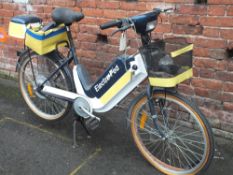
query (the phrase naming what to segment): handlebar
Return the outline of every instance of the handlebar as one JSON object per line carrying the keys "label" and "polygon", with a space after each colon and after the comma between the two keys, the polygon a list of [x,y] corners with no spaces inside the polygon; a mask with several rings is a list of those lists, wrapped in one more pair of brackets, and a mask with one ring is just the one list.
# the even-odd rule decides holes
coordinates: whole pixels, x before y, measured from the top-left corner
{"label": "handlebar", "polygon": [[122,20],[118,19],[120,20],[116,20],[108,22],[104,24],[100,25],[100,29],[102,30],[113,27],[118,27],[119,29],[122,25]]}
{"label": "handlebar", "polygon": [[[119,19],[105,23],[101,25],[100,24],[100,29],[102,30],[107,29],[112,27],[116,27],[120,28],[124,26],[121,25],[123,25],[123,21],[130,21],[126,19],[128,18],[125,19]],[[162,13],[166,13],[166,12],[174,10],[173,8],[169,8],[165,9],[156,8],[154,9],[153,10],[154,14],[155,12],[155,16],[159,16],[161,12]],[[129,28],[128,26],[127,30]]]}

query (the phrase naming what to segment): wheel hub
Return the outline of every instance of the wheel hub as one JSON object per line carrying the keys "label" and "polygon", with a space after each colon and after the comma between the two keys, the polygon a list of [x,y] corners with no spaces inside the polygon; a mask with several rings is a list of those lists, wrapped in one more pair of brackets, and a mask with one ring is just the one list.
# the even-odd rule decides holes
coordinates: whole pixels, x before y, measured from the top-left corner
{"label": "wheel hub", "polygon": [[[43,75],[38,75],[34,78],[37,80],[34,82],[33,83],[33,88],[37,97],[39,97],[41,99],[46,99],[46,97],[40,92],[39,92],[37,87],[43,84],[44,80],[45,82],[47,78]],[[46,82],[46,85],[50,85],[50,83],[48,82]],[[36,85],[35,83],[36,82]]]}

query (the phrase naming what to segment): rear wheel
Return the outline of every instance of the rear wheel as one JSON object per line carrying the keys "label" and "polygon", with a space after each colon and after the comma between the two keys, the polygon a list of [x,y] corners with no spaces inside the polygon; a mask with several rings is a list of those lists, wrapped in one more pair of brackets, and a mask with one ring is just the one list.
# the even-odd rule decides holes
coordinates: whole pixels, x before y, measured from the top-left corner
{"label": "rear wheel", "polygon": [[[59,61],[60,58],[54,53],[49,55],[42,56],[32,53],[30,58],[28,54],[25,55],[20,65],[19,74],[19,86],[23,97],[25,101],[31,110],[38,116],[43,119],[52,121],[60,119],[65,116],[65,114],[69,111],[70,107],[69,102],[62,100],[52,96],[43,94],[36,89],[39,85],[43,83],[54,70],[58,68],[60,64]],[[63,68],[45,84],[46,85],[54,87],[65,90],[71,90],[71,85],[70,80]]]}
{"label": "rear wheel", "polygon": [[[158,116],[151,116],[148,104],[148,100],[146,94],[140,95],[131,110],[131,131],[136,145],[144,157],[156,168],[165,174],[174,175],[180,175],[197,174],[207,168],[213,157],[214,149],[212,132],[207,121],[201,112],[195,109],[190,102],[186,100],[180,95],[162,91],[155,91],[153,98],[157,115]],[[157,124],[157,128],[155,124],[155,120]]]}

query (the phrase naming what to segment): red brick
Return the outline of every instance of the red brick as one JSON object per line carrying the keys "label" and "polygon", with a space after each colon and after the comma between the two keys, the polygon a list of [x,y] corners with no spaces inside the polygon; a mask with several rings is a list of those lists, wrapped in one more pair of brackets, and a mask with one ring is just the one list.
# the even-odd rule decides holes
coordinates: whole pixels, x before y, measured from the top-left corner
{"label": "red brick", "polygon": [[[209,95],[210,98],[205,98],[204,102],[204,106],[206,106],[206,108],[213,110],[222,110],[222,105],[221,101],[218,100],[221,99],[221,93],[218,92],[220,91],[214,91],[210,90]],[[214,97],[212,96],[213,94],[214,96]]]}
{"label": "red brick", "polygon": [[229,62],[228,65],[228,69],[226,70],[230,71],[233,71],[233,62]]}
{"label": "red brick", "polygon": [[225,102],[223,103],[224,109],[224,110],[231,111],[233,111],[233,103]]}
{"label": "red brick", "polygon": [[180,84],[179,83],[178,89],[179,87],[179,92],[181,92],[188,95],[194,95],[194,91],[192,87],[190,85]]}
{"label": "red brick", "polygon": [[[226,111],[220,111],[217,113],[218,115],[222,126],[223,123],[223,125],[232,123],[233,122],[232,113],[230,113]],[[224,128],[220,127],[222,128],[220,129],[226,129]]]}
{"label": "red brick", "polygon": [[233,92],[233,82],[226,82],[225,84],[224,82],[223,89],[226,93],[227,92]]}
{"label": "red brick", "polygon": [[209,49],[208,54],[209,57],[212,58],[219,60],[222,60],[227,58],[226,50],[224,49]]}
{"label": "red brick", "polygon": [[233,29],[221,29],[220,32],[221,37],[227,40],[233,40]]}
{"label": "red brick", "polygon": [[213,127],[217,127],[218,128],[220,127],[219,120],[219,119],[214,109],[209,109],[205,106],[201,106],[199,107],[202,112],[204,115],[209,121]]}
{"label": "red brick", "polygon": [[96,34],[100,32],[97,32],[100,30],[98,26],[94,25],[85,25],[81,24],[79,27],[80,30],[78,30],[82,33]]}
{"label": "red brick", "polygon": [[[65,7],[67,7],[66,1],[62,0],[56,0],[56,6]],[[52,2],[52,6],[54,3],[55,2]]]}
{"label": "red brick", "polygon": [[81,49],[77,51],[77,54],[81,57],[90,58],[94,58],[92,59],[96,58],[96,52],[95,51],[85,50],[82,49],[81,51]]}
{"label": "red brick", "polygon": [[205,36],[217,38],[216,37],[218,38],[220,35],[219,28],[211,28],[205,27],[203,31],[203,35]]}
{"label": "red brick", "polygon": [[17,8],[17,4],[9,3],[3,3],[2,6],[3,9],[6,10],[16,10]]}
{"label": "red brick", "polygon": [[211,16],[224,16],[225,14],[225,8],[227,7],[223,6],[209,5],[208,8],[208,15]]}
{"label": "red brick", "polygon": [[206,88],[208,89],[217,90],[221,90],[222,88],[222,81],[220,81],[212,79],[195,78],[194,78],[192,80],[192,85],[196,87]]}
{"label": "red brick", "polygon": [[208,69],[200,69],[199,73],[200,77],[214,79],[216,74],[215,75],[215,71]]}
{"label": "red brick", "polygon": [[200,24],[206,26],[224,27],[233,27],[233,18],[231,17],[200,17]]}
{"label": "red brick", "polygon": [[178,12],[182,14],[197,15],[206,15],[207,13],[207,6],[191,5],[181,5]]}
{"label": "red brick", "polygon": [[111,53],[101,52],[97,52],[97,59],[103,61],[104,60],[108,61],[112,61],[115,57],[116,55]]}
{"label": "red brick", "polygon": [[208,0],[208,4],[212,4],[221,5],[227,4],[225,5],[232,4],[233,4],[233,1],[231,0]]}
{"label": "red brick", "polygon": [[102,17],[103,15],[103,10],[102,9],[98,9],[86,8],[82,8],[82,12],[83,12],[85,16],[96,17]]}
{"label": "red brick", "polygon": [[54,8],[55,7],[52,7],[47,5],[45,6],[44,7],[44,13],[49,13],[50,14]]}
{"label": "red brick", "polygon": [[195,45],[199,47],[212,48],[214,49],[215,48],[217,49],[226,48],[227,44],[227,42],[225,40],[219,39],[202,38],[197,38],[195,41]]}
{"label": "red brick", "polygon": [[216,73],[216,79],[217,79],[221,80],[225,82],[228,81],[233,82],[233,73],[224,71],[220,71]]}
{"label": "red brick", "polygon": [[199,25],[174,25],[172,26],[173,30],[173,33],[178,34],[185,34],[198,35],[202,34],[203,30],[203,27]]}
{"label": "red brick", "polygon": [[209,97],[208,91],[210,91],[208,89],[204,88],[195,87],[194,90],[196,95],[202,97]]}
{"label": "red brick", "polygon": [[41,5],[34,5],[33,7],[33,11],[37,13],[44,13],[44,7]]}
{"label": "red brick", "polygon": [[[34,5],[38,4],[36,5],[41,4],[47,4],[45,3],[49,1],[47,0],[32,0],[34,1],[30,1],[30,4]],[[53,3],[54,3],[54,2],[53,1]]]}
{"label": "red brick", "polygon": [[172,15],[171,22],[171,23],[178,24],[186,24],[186,25],[188,24],[195,25],[199,24],[199,18],[198,16],[184,15],[174,15],[173,17]]}
{"label": "red brick", "polygon": [[227,11],[227,16],[233,16],[233,6],[228,6]]}
{"label": "red brick", "polygon": [[194,47],[193,55],[199,57],[208,57],[209,55],[209,49],[207,48],[198,47]]}
{"label": "red brick", "polygon": [[12,17],[13,16],[13,12],[14,11],[10,10],[1,9],[0,12],[0,16],[7,17]]}
{"label": "red brick", "polygon": [[193,0],[164,0],[164,2],[171,3],[182,3],[193,4]]}
{"label": "red brick", "polygon": [[76,5],[76,1],[70,0],[66,2],[67,7],[71,8],[69,7],[75,7]]}
{"label": "red brick", "polygon": [[155,32],[162,33],[170,33],[171,31],[171,25],[169,24],[161,24],[157,25],[157,26],[155,30]]}
{"label": "red brick", "polygon": [[193,76],[195,77],[199,77],[199,74],[200,68],[193,66]]}
{"label": "red brick", "polygon": [[227,48],[232,49],[233,49],[233,41],[228,41]]}
{"label": "red brick", "polygon": [[222,61],[218,61],[213,59],[207,58],[203,58],[195,57],[194,62],[194,64],[196,67],[203,68],[218,70],[225,70],[227,65],[226,64],[226,63]]}
{"label": "red brick", "polygon": [[107,18],[114,19],[123,18],[127,17],[127,15],[126,11],[120,10],[104,10],[103,16]]}
{"label": "red brick", "polygon": [[97,2],[97,7],[103,9],[119,9],[120,5],[120,3],[116,1],[111,2],[103,1],[99,1],[101,2]]}
{"label": "red brick", "polygon": [[97,23],[97,22],[96,18],[92,17],[89,17],[85,16],[85,18],[78,23],[81,24],[85,24],[92,25],[96,25]]}
{"label": "red brick", "polygon": [[144,2],[121,2],[120,4],[120,8],[123,10],[132,10],[141,11],[145,11],[147,10],[146,5],[146,3]]}
{"label": "red brick", "polygon": [[96,42],[97,36],[92,34],[87,34],[83,33],[83,34],[78,35],[78,40],[80,41],[82,41],[87,42],[85,41],[92,42]]}
{"label": "red brick", "polygon": [[229,92],[224,92],[222,95],[221,100],[224,102],[233,102],[233,93]]}
{"label": "red brick", "polygon": [[96,1],[90,0],[85,0],[83,1],[79,1],[77,2],[77,6],[84,8],[85,7],[91,8],[95,8],[96,6]]}

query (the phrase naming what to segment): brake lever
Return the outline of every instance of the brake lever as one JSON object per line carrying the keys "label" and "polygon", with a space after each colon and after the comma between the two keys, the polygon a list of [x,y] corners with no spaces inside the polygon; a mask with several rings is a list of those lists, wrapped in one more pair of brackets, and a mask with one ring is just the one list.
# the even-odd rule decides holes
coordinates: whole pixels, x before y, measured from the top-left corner
{"label": "brake lever", "polygon": [[116,30],[113,32],[112,32],[111,36],[113,36],[117,33],[121,31],[122,30],[118,29]]}
{"label": "brake lever", "polygon": [[163,9],[165,10],[161,11],[165,13],[169,11],[174,11],[176,9],[172,8],[166,8],[168,9]]}
{"label": "brake lever", "polygon": [[112,36],[119,32],[123,32],[132,27],[132,25],[126,25],[128,26],[124,26],[119,29],[118,29],[111,34],[111,36]]}

